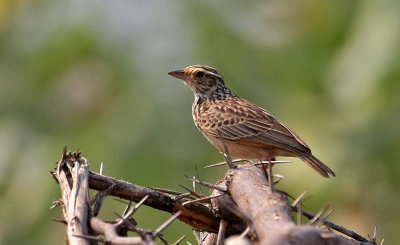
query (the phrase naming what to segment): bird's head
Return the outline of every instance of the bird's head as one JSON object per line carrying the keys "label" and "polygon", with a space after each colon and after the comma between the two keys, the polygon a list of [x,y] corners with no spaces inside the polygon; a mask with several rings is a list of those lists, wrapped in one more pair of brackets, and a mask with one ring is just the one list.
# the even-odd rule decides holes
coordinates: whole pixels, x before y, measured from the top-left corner
{"label": "bird's head", "polygon": [[192,90],[196,97],[207,97],[220,88],[226,88],[225,85],[224,80],[221,74],[214,68],[208,66],[200,65],[195,65],[186,67],[182,70],[177,70],[169,72],[168,74],[184,81],[185,84]]}

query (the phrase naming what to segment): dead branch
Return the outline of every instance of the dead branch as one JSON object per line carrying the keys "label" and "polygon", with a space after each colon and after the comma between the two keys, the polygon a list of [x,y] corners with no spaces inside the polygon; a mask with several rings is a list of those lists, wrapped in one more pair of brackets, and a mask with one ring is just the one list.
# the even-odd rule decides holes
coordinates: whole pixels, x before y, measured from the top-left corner
{"label": "dead branch", "polygon": [[[100,191],[106,189],[111,185],[115,186],[109,193],[109,195],[116,196],[127,200],[138,201],[142,198],[147,195],[149,196],[144,204],[151,207],[167,212],[174,213],[180,210],[184,210],[178,219],[188,224],[198,231],[218,232],[219,224],[219,217],[214,216],[212,209],[200,203],[187,203],[183,208],[183,204],[188,201],[186,198],[176,199],[172,196],[163,193],[154,189],[142,187],[128,182],[119,180],[90,171],[89,172],[89,185],[91,189],[99,190]],[[234,223],[228,227],[227,232],[229,234],[236,234],[242,232],[244,229],[242,225]],[[228,220],[232,220],[232,217],[224,217]]]}
{"label": "dead branch", "polygon": [[326,230],[321,229],[315,226],[307,225],[296,225],[293,220],[291,205],[287,199],[287,195],[281,192],[273,192],[268,185],[268,181],[261,169],[251,165],[243,165],[237,168],[229,170],[226,177],[228,190],[232,198],[242,211],[249,216],[253,223],[258,237],[257,244],[264,244],[323,244],[367,244],[351,240]]}
{"label": "dead branch", "polygon": [[64,218],[67,224],[67,243],[81,245],[89,244],[89,241],[74,235],[84,235],[88,234],[88,229],[89,207],[88,202],[89,198],[88,193],[89,188],[88,185],[88,162],[83,158],[80,159],[80,153],[73,154],[68,158],[64,158],[66,154],[64,149],[63,159],[58,164],[56,172],[56,177],[60,185],[62,196],[62,205]]}
{"label": "dead branch", "polygon": [[[352,238],[356,240],[357,241],[369,243],[368,239],[365,238],[355,232],[348,229],[342,226],[336,224],[330,221],[325,219],[323,220],[317,219],[319,220],[326,226],[335,230]],[[306,211],[307,210],[302,210],[302,215],[310,219],[312,219],[316,216],[310,212]],[[296,211],[297,213],[297,210],[293,210]]]}
{"label": "dead branch", "polygon": [[[291,205],[288,200],[288,194],[269,187],[278,183],[273,180],[272,169],[268,168],[268,173],[251,164],[236,166],[228,153],[226,159],[230,164],[230,169],[223,180],[214,185],[199,179],[198,174],[196,178],[189,178],[194,183],[212,188],[212,195],[206,196],[184,187],[188,192],[184,193],[156,188],[146,188],[89,171],[87,160],[81,157],[79,153],[68,153],[64,150],[62,159],[58,162],[56,171],[53,176],[60,185],[62,196],[61,201],[56,201],[52,208],[62,205],[64,218],[57,220],[67,225],[67,243],[72,244],[95,244],[102,242],[109,244],[155,244],[154,239],[158,236],[164,244],[169,244],[162,236],[161,232],[176,218],[188,224],[198,231],[204,231],[211,232],[205,237],[198,239],[199,244],[266,244],[345,244],[353,244],[376,245],[376,236],[370,241],[354,232],[326,220],[328,215],[322,215],[327,209],[322,210],[319,214],[315,215],[301,208],[304,194],[300,195]],[[171,218],[154,231],[147,231],[136,227],[136,221],[131,217],[142,204],[174,214]],[[123,215],[119,215],[117,220],[110,222],[103,221],[93,216],[99,213],[103,200],[109,195],[119,197],[129,201]],[[298,226],[294,223],[292,211],[298,212],[313,221],[317,225],[302,225],[300,217]],[[352,238],[350,239],[320,228],[321,223]],[[100,191],[91,199],[93,206],[92,212],[88,188]],[[128,231],[138,233],[137,237],[126,237]],[[131,209],[131,201],[139,203]],[[103,234],[105,239],[99,238],[98,234]]]}
{"label": "dead branch", "polygon": [[[148,200],[148,196],[144,196],[134,208],[130,209],[131,205],[130,202],[124,212],[124,216],[120,216],[116,221],[108,222],[103,221],[93,215],[94,210],[98,212],[104,199],[113,189],[113,184],[98,193],[94,200],[100,203],[95,203],[93,211],[91,210],[89,194],[89,164],[87,160],[80,156],[80,152],[76,153],[67,152],[65,147],[62,158],[57,164],[56,172],[52,173],[53,176],[59,184],[61,189],[62,199],[55,202],[52,208],[56,206],[62,206],[64,219],[56,219],[67,225],[67,244],[78,245],[84,245],[95,244],[102,242],[109,244],[124,244],[143,245],[141,244],[155,245],[155,238],[158,237],[164,241],[161,232],[179,216],[183,211],[178,212],[153,232],[153,231],[144,232],[140,229],[136,227],[136,222],[131,217],[144,201]],[[133,231],[140,235],[137,237],[126,237],[128,231]],[[97,234],[103,234],[105,239],[99,238]],[[89,230],[94,233],[89,235]]]}
{"label": "dead branch", "polygon": [[[120,236],[117,232],[119,225],[115,224],[111,224],[103,221],[99,219],[96,217],[92,217],[90,221],[90,225],[93,230],[100,234],[104,234],[107,239],[105,240],[110,244],[119,244],[124,245],[122,244],[138,245],[142,245],[147,244],[143,241],[141,237],[124,237]],[[155,242],[150,238],[149,238],[147,243],[150,243],[150,244],[155,245]]]}

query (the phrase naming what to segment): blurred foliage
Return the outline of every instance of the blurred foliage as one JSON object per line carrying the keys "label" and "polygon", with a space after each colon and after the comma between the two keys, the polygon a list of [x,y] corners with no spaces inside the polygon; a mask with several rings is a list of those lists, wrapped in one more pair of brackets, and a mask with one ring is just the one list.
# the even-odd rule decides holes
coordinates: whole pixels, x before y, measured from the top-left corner
{"label": "blurred foliage", "polygon": [[[399,243],[400,165],[400,47],[400,3],[396,1],[317,1],[313,0],[291,1],[149,1],[18,1],[0,0],[0,190],[0,244],[63,244],[64,227],[50,220],[61,215],[61,210],[49,211],[52,202],[60,196],[59,189],[48,173],[59,158],[64,144],[72,150],[80,148],[94,171],[104,161],[106,174],[145,186],[153,186],[180,190],[179,184],[191,186],[183,174],[194,175],[196,163],[202,179],[212,182],[221,178],[227,169],[204,170],[203,165],[223,160],[219,154],[194,127],[191,117],[192,94],[177,80],[168,76],[168,71],[194,64],[207,64],[219,69],[230,87],[238,94],[266,108],[305,139],[316,155],[335,170],[337,178],[324,180],[298,160],[276,167],[275,171],[287,177],[278,187],[295,196],[308,189],[313,198],[306,202],[308,210],[316,212],[328,202],[336,209],[331,220],[365,235],[371,234],[374,226],[378,226],[379,236],[389,244]],[[136,217],[141,228],[154,229],[170,215],[144,207]],[[176,221],[164,234],[172,242],[184,233],[193,241],[190,228]],[[109,197],[102,212],[104,218],[114,219],[113,211],[122,212],[123,205]]]}

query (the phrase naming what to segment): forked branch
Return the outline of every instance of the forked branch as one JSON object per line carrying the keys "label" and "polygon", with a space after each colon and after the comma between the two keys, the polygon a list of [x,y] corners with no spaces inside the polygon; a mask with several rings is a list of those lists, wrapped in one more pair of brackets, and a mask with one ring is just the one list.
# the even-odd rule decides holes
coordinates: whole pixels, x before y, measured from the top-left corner
{"label": "forked branch", "polygon": [[[326,220],[327,215],[314,215],[307,211],[302,209],[301,205],[304,193],[290,205],[287,194],[278,190],[272,192],[270,187],[278,183],[272,180],[272,169],[269,167],[268,180],[263,170],[251,163],[237,167],[232,167],[233,161],[228,153],[226,161],[230,162],[231,167],[224,179],[215,185],[196,178],[189,178],[193,182],[213,189],[212,195],[207,196],[185,187],[185,193],[157,188],[146,188],[89,171],[88,161],[80,156],[80,152],[76,153],[66,152],[66,148],[53,176],[61,187],[62,199],[54,203],[53,207],[62,205],[64,218],[57,220],[67,225],[67,236],[69,244],[94,244],[101,242],[112,244],[154,244],[157,237],[165,244],[167,244],[161,233],[176,217],[198,231],[205,231],[210,232],[208,236],[202,240],[202,244],[234,244],[238,242],[242,244],[354,244],[375,245],[376,236],[370,241],[354,232]],[[138,228],[132,216],[142,204],[174,214],[172,217],[154,231],[149,231]],[[109,195],[128,200],[126,211],[113,222],[106,222],[94,216],[99,213],[103,200]],[[322,229],[315,225],[294,224],[292,211],[296,211],[312,220],[317,224],[324,224],[328,227],[336,230],[354,239],[341,236],[328,230]],[[90,202],[88,188],[100,191]],[[138,236],[132,237],[125,236],[128,231],[134,232]],[[131,201],[138,203],[135,207],[131,207]],[[103,234],[105,238],[99,238],[98,234]],[[181,238],[176,244],[183,240]]]}
{"label": "forked branch", "polygon": [[[123,216],[119,216],[117,220],[110,222],[106,222],[94,216],[93,211],[99,212],[103,199],[113,190],[113,184],[101,191],[93,200],[97,200],[92,211],[89,196],[89,164],[87,160],[80,156],[80,152],[76,153],[67,152],[64,147],[62,159],[57,164],[56,171],[51,173],[59,184],[61,189],[62,199],[55,202],[52,208],[58,206],[62,206],[64,219],[55,219],[67,225],[67,244],[78,245],[82,245],[97,244],[99,241],[107,244],[135,244],[140,245],[144,244],[155,245],[155,238],[159,237],[161,240],[165,241],[162,237],[161,232],[180,215],[182,211],[177,212],[163,224],[154,231],[144,231],[136,226],[136,221],[131,217],[144,201],[148,200],[148,196],[144,196],[134,208],[130,209],[131,203],[128,204]],[[139,236],[135,237],[126,237],[128,231],[136,232]],[[105,238],[99,238],[98,234],[103,234]]]}

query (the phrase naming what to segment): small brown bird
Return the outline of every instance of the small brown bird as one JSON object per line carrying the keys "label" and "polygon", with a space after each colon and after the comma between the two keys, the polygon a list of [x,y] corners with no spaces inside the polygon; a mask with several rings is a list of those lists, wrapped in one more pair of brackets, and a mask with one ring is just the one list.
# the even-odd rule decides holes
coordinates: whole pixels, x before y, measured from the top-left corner
{"label": "small brown bird", "polygon": [[187,66],[182,70],[171,71],[168,74],[182,80],[193,91],[195,98],[192,108],[193,119],[197,127],[209,141],[213,145],[222,152],[225,153],[223,145],[219,137],[219,132],[227,145],[232,156],[244,158],[255,158],[263,160],[270,160],[277,156],[281,156],[298,157],[308,164],[323,177],[335,176],[335,174],[329,167],[313,156],[309,147],[298,135],[278,121],[273,115],[266,110],[239,97],[226,87],[222,75],[215,69],[211,67],[202,65]]}

